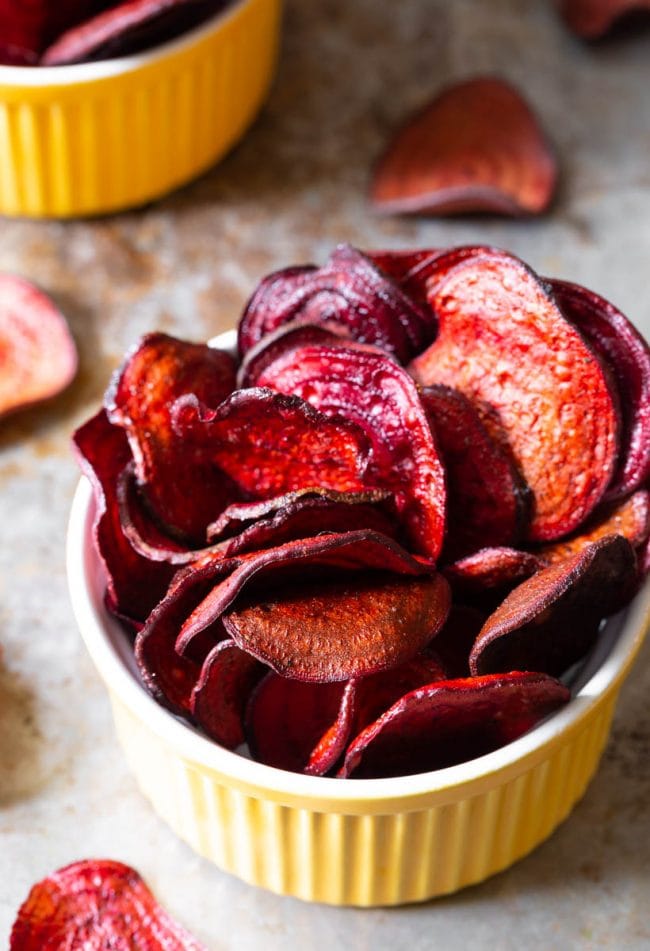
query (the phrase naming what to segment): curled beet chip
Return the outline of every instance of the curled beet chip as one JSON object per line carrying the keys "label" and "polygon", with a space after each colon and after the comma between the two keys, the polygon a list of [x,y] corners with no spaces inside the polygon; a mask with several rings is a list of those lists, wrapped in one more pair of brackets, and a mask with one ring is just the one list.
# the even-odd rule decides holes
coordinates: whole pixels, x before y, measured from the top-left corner
{"label": "curled beet chip", "polygon": [[531,576],[542,567],[543,561],[532,553],[507,547],[485,547],[445,567],[444,573],[451,585],[454,592],[460,595],[510,587]]}
{"label": "curled beet chip", "polygon": [[410,544],[418,552],[435,560],[440,553],[444,535],[446,502],[445,474],[426,413],[416,387],[402,368],[384,354],[378,351],[314,345],[300,348],[283,355],[266,368],[259,382],[281,392],[298,394],[327,415],[341,415],[359,425],[369,438],[372,448],[366,480],[368,486],[387,490],[394,494],[397,510],[405,524]]}
{"label": "curled beet chip", "polygon": [[435,99],[398,131],[375,169],[370,194],[374,207],[381,212],[445,215],[472,212],[488,212],[509,215],[538,214],[546,210],[553,195],[557,175],[554,155],[531,109],[516,89],[501,80],[491,77],[481,77],[462,82],[443,90]]}
{"label": "curled beet chip", "polygon": [[59,949],[77,949],[87,951],[130,951],[135,948],[150,951],[206,951],[205,947],[198,942],[161,907],[138,873],[133,869],[119,862],[105,859],[79,861],[58,870],[33,886],[26,900],[20,908],[10,936],[9,951],[55,951]]}
{"label": "curled beet chip", "polygon": [[579,36],[588,39],[597,39],[605,35],[621,18],[633,12],[650,10],[650,0],[561,0],[559,5],[561,14],[570,29]]}
{"label": "curled beet chip", "polygon": [[432,655],[420,654],[390,670],[343,682],[313,683],[290,679],[271,672],[260,683],[251,697],[246,716],[246,735],[253,757],[269,765],[313,775],[325,775],[333,769],[343,753],[350,738],[375,719],[405,693],[416,687],[444,677],[444,673],[438,661]]}
{"label": "curled beet chip", "polygon": [[430,289],[430,302],[439,320],[439,336],[433,344],[411,364],[410,371],[423,386],[439,382],[459,389],[473,402],[492,437],[507,446],[532,494],[532,515],[527,537],[536,541],[551,541],[574,530],[593,511],[608,487],[616,465],[620,427],[616,402],[606,370],[579,333],[564,317],[537,277],[521,261],[504,252],[466,258]]}
{"label": "curled beet chip", "polygon": [[0,378],[0,417],[56,396],[70,384],[76,374],[78,362],[76,347],[64,318],[49,298],[30,283],[14,275],[0,274],[0,364],[2,371]]}
{"label": "curled beet chip", "polygon": [[621,444],[618,464],[605,498],[619,498],[639,487],[650,478],[650,348],[636,329],[620,311],[602,297],[578,285],[558,280],[548,280],[554,295],[565,316],[577,327],[592,347],[612,371],[619,392],[622,421]]}
{"label": "curled beet chip", "polygon": [[610,534],[619,534],[625,537],[633,548],[638,549],[642,547],[650,535],[650,496],[647,490],[638,490],[625,500],[610,504],[601,509],[583,526],[578,534],[550,545],[541,548],[535,553],[543,564],[552,564],[562,560],[582,550],[591,543]]}
{"label": "curled beet chip", "polygon": [[123,530],[118,495],[118,487],[123,474],[130,466],[132,459],[127,439],[122,429],[111,424],[103,409],[75,432],[73,442],[82,469],[92,484],[95,503],[95,516],[93,531],[96,547],[106,570],[108,603],[114,614],[142,623],[165,593],[175,570],[171,565],[154,563],[134,550]]}
{"label": "curled beet chip", "polygon": [[457,390],[439,385],[424,388],[421,397],[430,419],[447,474],[448,497],[447,528],[444,551],[447,560],[484,547],[510,545],[522,535],[528,508],[526,488],[506,449],[492,438],[469,399]]}
{"label": "curled beet chip", "polygon": [[435,325],[428,310],[409,297],[363,253],[346,244],[335,249],[326,265],[318,269],[293,269],[273,275],[263,281],[247,305],[239,325],[239,349],[242,356],[269,332],[290,321],[317,324],[331,330],[340,326],[356,341],[377,346],[405,362],[432,339]]}
{"label": "curled beet chip", "polygon": [[424,261],[440,253],[440,249],[430,249],[412,249],[389,251],[365,251],[366,256],[383,272],[401,284],[407,280],[410,273]]}
{"label": "curled beet chip", "polygon": [[583,656],[595,640],[600,620],[622,606],[634,583],[636,575],[636,559],[629,542],[620,535],[610,535],[588,545],[574,555],[539,571],[514,589],[485,623],[470,654],[470,671],[475,675],[518,669],[538,671],[559,675]]}
{"label": "curled beet chip", "polygon": [[205,539],[205,528],[237,494],[227,477],[205,458],[202,448],[181,442],[172,426],[172,407],[179,397],[190,394],[210,406],[218,406],[235,388],[234,360],[224,352],[204,345],[189,343],[161,333],[154,333],[146,336],[135,346],[114,378],[104,400],[110,422],[125,429],[132,450],[138,479],[153,512],[168,533],[200,544]]}
{"label": "curled beet chip", "polygon": [[224,6],[226,0],[127,0],[121,3],[111,4],[110,8],[83,22],[78,22],[55,40],[42,55],[41,65],[54,66],[93,61],[132,54],[166,41],[199,24]]}
{"label": "curled beet chip", "polygon": [[446,618],[450,602],[448,585],[440,575],[416,578],[400,577],[374,572],[368,575],[354,574],[347,578],[319,579],[285,587],[275,587],[260,598],[259,591],[243,599],[223,617],[225,628],[236,643],[279,673],[300,680],[321,682],[338,681],[365,675],[394,666],[418,652],[435,634]]}
{"label": "curled beet chip", "polygon": [[[363,571],[367,569],[391,572],[398,575],[416,576],[430,574],[432,570],[431,564],[415,558],[390,538],[368,529],[338,534],[322,534],[316,537],[292,541],[273,548],[242,555],[229,561],[236,567],[229,575],[224,560],[211,554],[183,571],[179,579],[190,588],[203,586],[203,582],[212,576],[218,582],[206,596],[202,596],[181,628],[176,644],[177,650],[184,653],[191,649],[194,641],[205,629],[217,622],[246,586],[253,582],[264,581],[267,587],[273,589],[283,580],[300,578],[300,583],[318,568],[319,577],[324,575],[319,569],[339,570],[343,573]],[[167,605],[173,608],[173,603],[168,597],[159,607],[161,620],[167,618]]]}
{"label": "curled beet chip", "polygon": [[349,341],[349,334],[344,326],[336,324],[331,327],[309,323],[298,320],[281,325],[268,333],[246,352],[238,370],[237,379],[237,386],[241,388],[254,387],[265,368],[284,352],[309,344],[329,343],[333,345],[341,341]]}
{"label": "curled beet chip", "polygon": [[297,396],[288,396],[266,389],[237,390],[215,410],[209,409],[191,395],[176,401],[173,412],[174,427],[181,445],[200,454],[201,458],[225,474],[237,489],[240,498],[265,498],[308,487],[324,488],[341,492],[356,491],[365,488],[363,479],[368,457],[367,439],[359,426],[341,416],[331,419]]}
{"label": "curled beet chip", "polygon": [[191,711],[196,721],[209,736],[228,749],[234,749],[244,742],[243,720],[245,707],[251,692],[266,670],[263,664],[228,640],[222,640],[214,646],[203,663],[200,676],[193,690],[191,698]]}
{"label": "curled beet chip", "polygon": [[438,682],[414,690],[404,696],[376,721],[360,733],[348,748],[339,776],[356,778],[406,775],[447,767],[486,754],[517,738],[571,699],[569,690],[557,680],[544,674],[514,672]]}

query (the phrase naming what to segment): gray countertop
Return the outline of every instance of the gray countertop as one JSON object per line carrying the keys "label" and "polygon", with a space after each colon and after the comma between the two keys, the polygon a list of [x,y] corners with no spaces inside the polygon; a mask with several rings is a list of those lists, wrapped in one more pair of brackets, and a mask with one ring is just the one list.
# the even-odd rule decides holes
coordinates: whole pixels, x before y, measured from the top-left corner
{"label": "gray countertop", "polygon": [[[549,4],[531,0],[405,0],[398,4],[361,0],[292,0],[287,9],[282,64],[267,107],[247,137],[219,167],[172,197],[138,212],[88,222],[48,223],[4,220],[0,229],[0,269],[24,273],[48,290],[66,311],[81,351],[81,370],[75,385],[54,403],[4,421],[0,428],[0,943],[3,948],[17,909],[33,882],[63,864],[85,856],[112,856],[137,867],[166,906],[212,949],[356,948],[538,949],[650,947],[650,643],[646,646],[623,690],[611,739],[599,772],[573,814],[542,847],[510,870],[459,895],[419,906],[366,911],[310,906],[248,887],[195,856],[158,820],[138,791],[114,738],[107,696],[82,646],[68,603],[63,557],[67,515],[78,474],[69,449],[69,433],[97,406],[111,370],[138,334],[156,328],[201,340],[233,325],[245,299],[262,273],[287,263],[323,259],[331,246],[344,239],[362,247],[431,246],[480,241],[508,247],[544,274],[573,278],[612,298],[646,333],[650,333],[650,24],[589,47],[568,35]],[[392,127],[449,79],[495,71],[514,81],[532,101],[559,153],[561,188],[551,213],[541,221],[380,219],[371,215],[363,198],[370,166]]]}

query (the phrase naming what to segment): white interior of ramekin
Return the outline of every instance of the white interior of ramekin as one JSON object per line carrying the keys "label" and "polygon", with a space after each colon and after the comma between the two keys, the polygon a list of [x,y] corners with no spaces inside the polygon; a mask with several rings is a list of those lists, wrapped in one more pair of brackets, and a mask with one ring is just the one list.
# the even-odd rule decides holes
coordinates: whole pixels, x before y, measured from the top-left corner
{"label": "white interior of ramekin", "polygon": [[[572,677],[572,701],[519,739],[491,753],[461,764],[432,772],[386,779],[341,779],[306,776],[270,767],[224,749],[156,703],[140,683],[129,641],[121,627],[104,608],[105,574],[93,545],[92,528],[94,505],[90,483],[82,477],[75,493],[68,530],[67,557],[68,580],[74,612],[87,648],[107,685],[135,715],[182,756],[239,784],[268,790],[292,799],[370,802],[386,799],[410,798],[463,785],[498,772],[544,747],[584,718],[607,690],[623,674],[638,650],[650,623],[650,583],[646,583],[631,604],[604,624],[595,647]],[[228,331],[209,343],[233,351],[235,343],[235,331]]]}
{"label": "white interior of ramekin", "polygon": [[228,21],[238,15],[241,8],[250,4],[252,0],[232,0],[227,6],[201,25],[189,30],[178,37],[137,54],[98,61],[64,66],[16,66],[0,65],[0,86],[31,87],[50,87],[63,86],[113,77],[134,71],[166,57],[182,51],[221,29]]}

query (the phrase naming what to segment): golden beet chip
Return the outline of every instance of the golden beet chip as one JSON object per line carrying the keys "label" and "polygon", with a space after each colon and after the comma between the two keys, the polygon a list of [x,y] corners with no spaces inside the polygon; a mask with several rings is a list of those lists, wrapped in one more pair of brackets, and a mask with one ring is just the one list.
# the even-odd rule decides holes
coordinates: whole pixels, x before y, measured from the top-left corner
{"label": "golden beet chip", "polygon": [[414,690],[403,697],[377,720],[358,735],[349,746],[339,776],[359,778],[407,775],[451,766],[488,753],[517,738],[570,699],[569,690],[557,680],[543,674],[514,672],[439,682]]}
{"label": "golden beet chip", "polygon": [[470,655],[470,671],[475,675],[518,669],[560,675],[583,656],[596,640],[600,619],[622,607],[631,594],[636,577],[636,559],[629,542],[620,535],[610,535],[588,545],[574,555],[539,571],[514,589],[483,625]]}
{"label": "golden beet chip", "polygon": [[399,577],[377,573],[362,575],[357,573],[346,578],[320,579],[282,587],[274,586],[272,591],[250,595],[225,614],[223,620],[226,630],[237,644],[282,675],[300,680],[321,682],[338,681],[365,675],[394,666],[411,657],[427,644],[445,621],[450,605],[449,587],[441,575],[418,578]]}
{"label": "golden beet chip", "polygon": [[0,273],[0,417],[56,396],[72,382],[77,370],[78,361],[76,347],[64,317],[49,298],[34,286],[23,279],[12,275]]}
{"label": "golden beet chip", "polygon": [[60,869],[33,886],[19,911],[11,933],[9,949],[13,951],[109,951],[206,951],[203,945],[198,942],[161,907],[136,870],[116,861],[95,859],[79,861]]}
{"label": "golden beet chip", "polygon": [[356,423],[370,439],[371,452],[366,480],[366,486],[387,490],[394,494],[397,510],[405,525],[409,543],[414,550],[434,560],[439,556],[444,535],[446,504],[445,473],[426,412],[416,387],[405,371],[385,354],[375,349],[348,348],[340,346],[310,345],[284,353],[264,370],[258,382],[284,393],[297,394],[326,415],[341,416]]}
{"label": "golden beet chip", "polygon": [[439,336],[433,344],[411,364],[410,371],[421,385],[440,383],[458,388],[473,402],[490,434],[510,451],[532,495],[532,515],[528,533],[529,540],[551,541],[572,531],[593,511],[608,487],[617,462],[620,427],[616,403],[607,372],[578,331],[564,317],[542,283],[522,262],[505,252],[467,258],[429,288],[429,300],[439,320]]}
{"label": "golden beet chip", "polygon": [[398,131],[375,169],[370,194],[374,207],[381,212],[444,215],[472,212],[489,212],[507,215],[538,214],[546,210],[553,195],[556,179],[555,158],[534,114],[517,90],[503,81],[492,77],[481,77],[464,81],[446,89]]}

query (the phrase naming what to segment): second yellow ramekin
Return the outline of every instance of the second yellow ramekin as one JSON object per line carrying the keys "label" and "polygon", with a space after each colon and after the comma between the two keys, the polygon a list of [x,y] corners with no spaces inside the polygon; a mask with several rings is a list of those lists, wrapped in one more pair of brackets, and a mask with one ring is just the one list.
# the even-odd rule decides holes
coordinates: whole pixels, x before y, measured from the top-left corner
{"label": "second yellow ramekin", "polygon": [[92,540],[93,501],[90,485],[83,478],[75,497],[68,536],[68,575],[74,610],[86,645],[109,690],[118,736],[138,783],[158,814],[196,851],[242,879],[281,894],[338,905],[376,906],[414,902],[456,891],[508,867],[548,837],[582,795],[599,762],[608,734],[619,689],[640,647],[650,621],[650,584],[623,614],[609,620],[581,676],[582,684],[569,704],[532,731],[499,750],[459,766],[419,775],[377,780],[342,780],[298,775],[269,767],[221,748],[155,703],[138,681],[131,649],[123,632],[102,605],[105,580]]}
{"label": "second yellow ramekin", "polygon": [[176,188],[211,166],[240,138],[264,101],[274,72],[280,27],[281,0],[237,0],[214,19],[178,39],[142,54],[107,61],[59,67],[0,67],[0,214],[36,217],[68,217],[104,213],[143,204]]}

